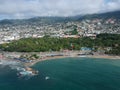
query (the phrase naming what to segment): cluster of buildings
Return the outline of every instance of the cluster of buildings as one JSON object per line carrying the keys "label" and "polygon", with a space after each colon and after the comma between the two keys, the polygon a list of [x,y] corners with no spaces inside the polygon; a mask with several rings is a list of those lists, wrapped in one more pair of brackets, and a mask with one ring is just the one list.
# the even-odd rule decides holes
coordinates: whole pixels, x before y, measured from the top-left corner
{"label": "cluster of buildings", "polygon": [[[56,37],[66,38],[71,37],[77,38],[80,37],[91,37],[95,38],[97,34],[104,33],[115,33],[119,34],[120,32],[120,20],[114,19],[115,18],[110,18],[108,19],[88,19],[80,21],[76,21],[62,22],[58,22],[53,24],[53,23],[46,24],[42,24],[37,22],[21,24],[0,24],[0,44],[3,43],[9,42],[13,40],[18,40],[22,38],[27,38],[31,37],[36,38],[40,38],[45,36]],[[75,30],[78,32],[75,35],[70,32],[74,31]]]}

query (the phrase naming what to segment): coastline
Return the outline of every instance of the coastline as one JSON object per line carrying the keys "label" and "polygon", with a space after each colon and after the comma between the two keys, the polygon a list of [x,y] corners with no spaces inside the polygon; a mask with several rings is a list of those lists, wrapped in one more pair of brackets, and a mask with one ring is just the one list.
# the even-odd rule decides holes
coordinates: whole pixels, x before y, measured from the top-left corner
{"label": "coastline", "polygon": [[[28,54],[35,53],[40,56],[43,56],[41,58],[34,60],[33,61],[28,63],[22,62],[25,67],[30,67],[36,64],[36,63],[48,60],[58,59],[62,58],[75,57],[80,57],[93,58],[97,58],[110,59],[114,59],[115,60],[120,59],[120,56],[113,56],[104,54],[100,55],[102,54],[87,55],[77,55],[81,52],[79,51],[68,51],[66,52],[36,52],[38,53],[34,52],[27,53],[17,52],[4,52],[6,62],[7,61],[8,61],[10,60],[8,59],[13,60],[11,58],[17,58],[21,57],[19,56],[23,54]],[[13,59],[14,62],[16,60]],[[20,61],[16,61],[17,62],[18,62]]]}
{"label": "coastline", "polygon": [[47,57],[43,58],[45,59],[40,59],[35,61],[31,63],[27,63],[24,65],[30,67],[36,64],[37,63],[48,60],[60,59],[65,58],[75,58],[79,57],[79,58],[83,57],[88,58],[96,58],[109,59],[116,60],[120,60],[120,56],[116,56],[104,55],[86,55],[82,56],[61,56]]}
{"label": "coastline", "polygon": [[30,67],[36,64],[37,63],[42,62],[47,60],[51,60],[58,59],[67,58],[69,56],[57,56],[53,57],[46,57],[42,59],[35,60],[34,62],[28,63],[23,64],[28,67]]}
{"label": "coastline", "polygon": [[97,58],[110,59],[114,59],[115,60],[120,59],[120,56],[116,56],[104,55],[94,55],[92,56],[87,56],[90,58]]}
{"label": "coastline", "polygon": [[[29,76],[27,77],[32,76],[38,75],[38,71],[32,68],[32,66],[33,66],[38,63],[41,62],[48,60],[60,59],[65,58],[83,58],[81,57],[90,58],[98,58],[107,59],[116,60],[120,60],[120,56],[112,56],[104,54],[100,55],[101,54],[91,55],[79,55],[79,52],[77,51],[71,51],[67,53],[66,52],[61,54],[61,52],[57,52],[57,55],[56,52],[51,52],[53,53],[47,52],[40,53],[42,52],[40,52],[36,54],[42,56],[37,59],[32,60],[28,60],[26,59],[28,58],[24,58],[24,59],[22,62],[22,59],[19,57],[24,54],[25,55],[31,55],[31,53],[25,53],[11,52],[13,53],[9,52],[5,52],[4,55],[5,57],[2,56],[2,58],[0,58],[0,65],[10,66],[11,69],[15,69],[19,72],[17,73],[18,77],[20,76],[24,77],[25,76]],[[26,60],[28,61],[27,62],[25,61],[24,60]],[[33,55],[33,52],[32,53]]]}

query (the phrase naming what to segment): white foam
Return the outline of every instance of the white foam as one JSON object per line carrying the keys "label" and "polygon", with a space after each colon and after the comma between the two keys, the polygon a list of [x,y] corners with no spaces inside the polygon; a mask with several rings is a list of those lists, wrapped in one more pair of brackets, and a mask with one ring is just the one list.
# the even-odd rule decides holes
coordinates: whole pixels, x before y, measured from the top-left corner
{"label": "white foam", "polygon": [[50,77],[46,76],[45,79],[46,80],[50,79]]}

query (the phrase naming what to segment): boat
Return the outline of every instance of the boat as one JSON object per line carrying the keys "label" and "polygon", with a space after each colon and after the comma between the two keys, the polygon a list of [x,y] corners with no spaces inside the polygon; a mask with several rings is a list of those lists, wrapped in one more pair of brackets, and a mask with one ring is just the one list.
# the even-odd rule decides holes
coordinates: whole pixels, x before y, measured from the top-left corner
{"label": "boat", "polygon": [[81,57],[87,57],[84,55],[80,55],[82,56],[78,56]]}

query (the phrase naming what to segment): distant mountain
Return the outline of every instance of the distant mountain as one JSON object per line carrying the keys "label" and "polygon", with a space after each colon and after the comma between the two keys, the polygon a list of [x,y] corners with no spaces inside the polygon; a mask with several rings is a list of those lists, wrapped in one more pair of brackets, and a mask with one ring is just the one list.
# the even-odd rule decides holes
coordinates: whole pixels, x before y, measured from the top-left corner
{"label": "distant mountain", "polygon": [[27,22],[36,22],[49,23],[49,24],[58,22],[62,22],[73,21],[73,18],[69,17],[71,18],[67,17],[39,17],[35,18],[32,18],[27,20]]}
{"label": "distant mountain", "polygon": [[66,17],[40,17],[28,19],[27,21],[34,22],[39,21],[48,23],[49,22],[53,23],[57,22],[61,22],[74,21],[86,19],[90,19],[99,18],[104,19],[113,18],[120,19],[120,11],[113,11],[115,12],[110,12],[98,14],[93,14],[85,15],[81,15]]}
{"label": "distant mountain", "polygon": [[0,24],[12,24],[12,20],[5,19],[1,21],[0,20]]}
{"label": "distant mountain", "polygon": [[84,19],[92,19],[96,18],[103,19],[113,18],[120,19],[120,11],[113,11],[115,12],[110,12],[98,14],[94,14],[84,15],[84,16],[79,18],[79,20]]}
{"label": "distant mountain", "polygon": [[9,20],[9,19],[2,20],[1,19],[0,24],[4,25],[7,24],[26,24],[37,23],[41,23],[45,24],[45,23],[49,24],[53,24],[58,22],[62,23],[70,21],[79,21],[85,19],[90,19],[99,18],[104,19],[113,18],[120,19],[120,11],[113,11],[115,12],[110,12],[98,14],[91,14],[82,16],[80,15],[76,16],[64,17],[38,17],[27,19],[16,19],[12,20],[14,19]]}

